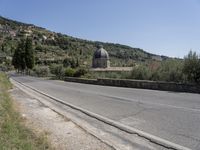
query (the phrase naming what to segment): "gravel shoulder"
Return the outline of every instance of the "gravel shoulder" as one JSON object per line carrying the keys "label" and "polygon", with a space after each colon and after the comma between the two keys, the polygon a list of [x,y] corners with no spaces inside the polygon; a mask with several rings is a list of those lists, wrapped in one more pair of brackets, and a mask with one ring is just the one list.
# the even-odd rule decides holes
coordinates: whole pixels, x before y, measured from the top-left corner
{"label": "gravel shoulder", "polygon": [[68,150],[110,150],[114,148],[112,148],[101,141],[84,130],[78,126],[69,119],[59,114],[47,107],[38,100],[30,96],[18,89],[18,88],[14,87],[10,92],[22,117],[24,120],[26,126],[32,129],[35,133],[40,134],[44,134],[48,138],[47,139],[55,149],[63,150],[67,149]]}

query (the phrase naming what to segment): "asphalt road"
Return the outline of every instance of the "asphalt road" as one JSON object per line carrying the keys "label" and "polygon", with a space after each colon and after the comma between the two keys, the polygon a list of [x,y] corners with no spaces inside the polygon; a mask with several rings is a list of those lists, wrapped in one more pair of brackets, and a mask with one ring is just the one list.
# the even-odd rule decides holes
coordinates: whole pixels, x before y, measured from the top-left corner
{"label": "asphalt road", "polygon": [[43,79],[25,76],[13,76],[12,78],[25,84],[33,87],[43,92],[72,104],[88,110],[95,113],[114,120],[129,126],[133,127],[175,143],[184,146],[188,147],[195,150],[200,150],[200,94],[182,93],[150,90],[114,87],[93,85],[75,83],[52,80],[43,80]]}

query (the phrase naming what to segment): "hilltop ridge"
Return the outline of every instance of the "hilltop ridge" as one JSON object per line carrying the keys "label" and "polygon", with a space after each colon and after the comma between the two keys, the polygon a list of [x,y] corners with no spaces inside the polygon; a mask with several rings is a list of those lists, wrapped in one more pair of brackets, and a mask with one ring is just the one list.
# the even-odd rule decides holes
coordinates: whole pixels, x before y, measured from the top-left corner
{"label": "hilltop ridge", "polygon": [[9,56],[13,56],[13,52],[16,47],[18,41],[25,36],[29,36],[33,39],[36,55],[36,63],[43,63],[44,59],[50,63],[56,63],[62,61],[67,57],[72,57],[78,59],[81,64],[87,65],[91,65],[91,62],[94,50],[95,50],[97,45],[99,44],[103,45],[108,52],[110,56],[112,66],[132,66],[136,62],[145,62],[150,60],[154,60],[161,61],[167,58],[166,56],[161,56],[149,53],[139,48],[133,48],[129,46],[118,44],[101,42],[99,41],[91,41],[73,37],[60,33],[53,32],[44,28],[36,26],[32,24],[23,23],[21,22],[5,18],[0,16],[0,51],[4,53]]}

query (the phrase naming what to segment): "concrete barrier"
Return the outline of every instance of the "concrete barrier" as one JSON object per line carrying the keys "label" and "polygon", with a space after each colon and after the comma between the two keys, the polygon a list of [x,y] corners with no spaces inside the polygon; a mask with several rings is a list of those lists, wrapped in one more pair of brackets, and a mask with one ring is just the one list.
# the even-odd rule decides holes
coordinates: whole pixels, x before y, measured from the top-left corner
{"label": "concrete barrier", "polygon": [[177,92],[185,92],[196,93],[200,93],[200,85],[192,84],[186,84],[170,82],[164,82],[140,80],[135,80],[117,79],[87,79],[79,78],[67,77],[63,80],[70,82],[73,82],[89,84],[101,85],[108,86],[126,87],[131,88],[149,89],[154,90],[172,91]]}

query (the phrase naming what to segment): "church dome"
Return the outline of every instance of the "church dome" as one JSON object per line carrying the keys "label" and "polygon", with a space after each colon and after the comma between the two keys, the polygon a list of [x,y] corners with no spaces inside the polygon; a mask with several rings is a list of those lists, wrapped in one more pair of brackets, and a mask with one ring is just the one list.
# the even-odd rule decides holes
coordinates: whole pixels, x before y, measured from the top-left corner
{"label": "church dome", "polygon": [[97,47],[99,48],[95,51],[94,55],[94,59],[102,58],[109,59],[109,57],[108,52],[104,49],[102,45],[101,45]]}

